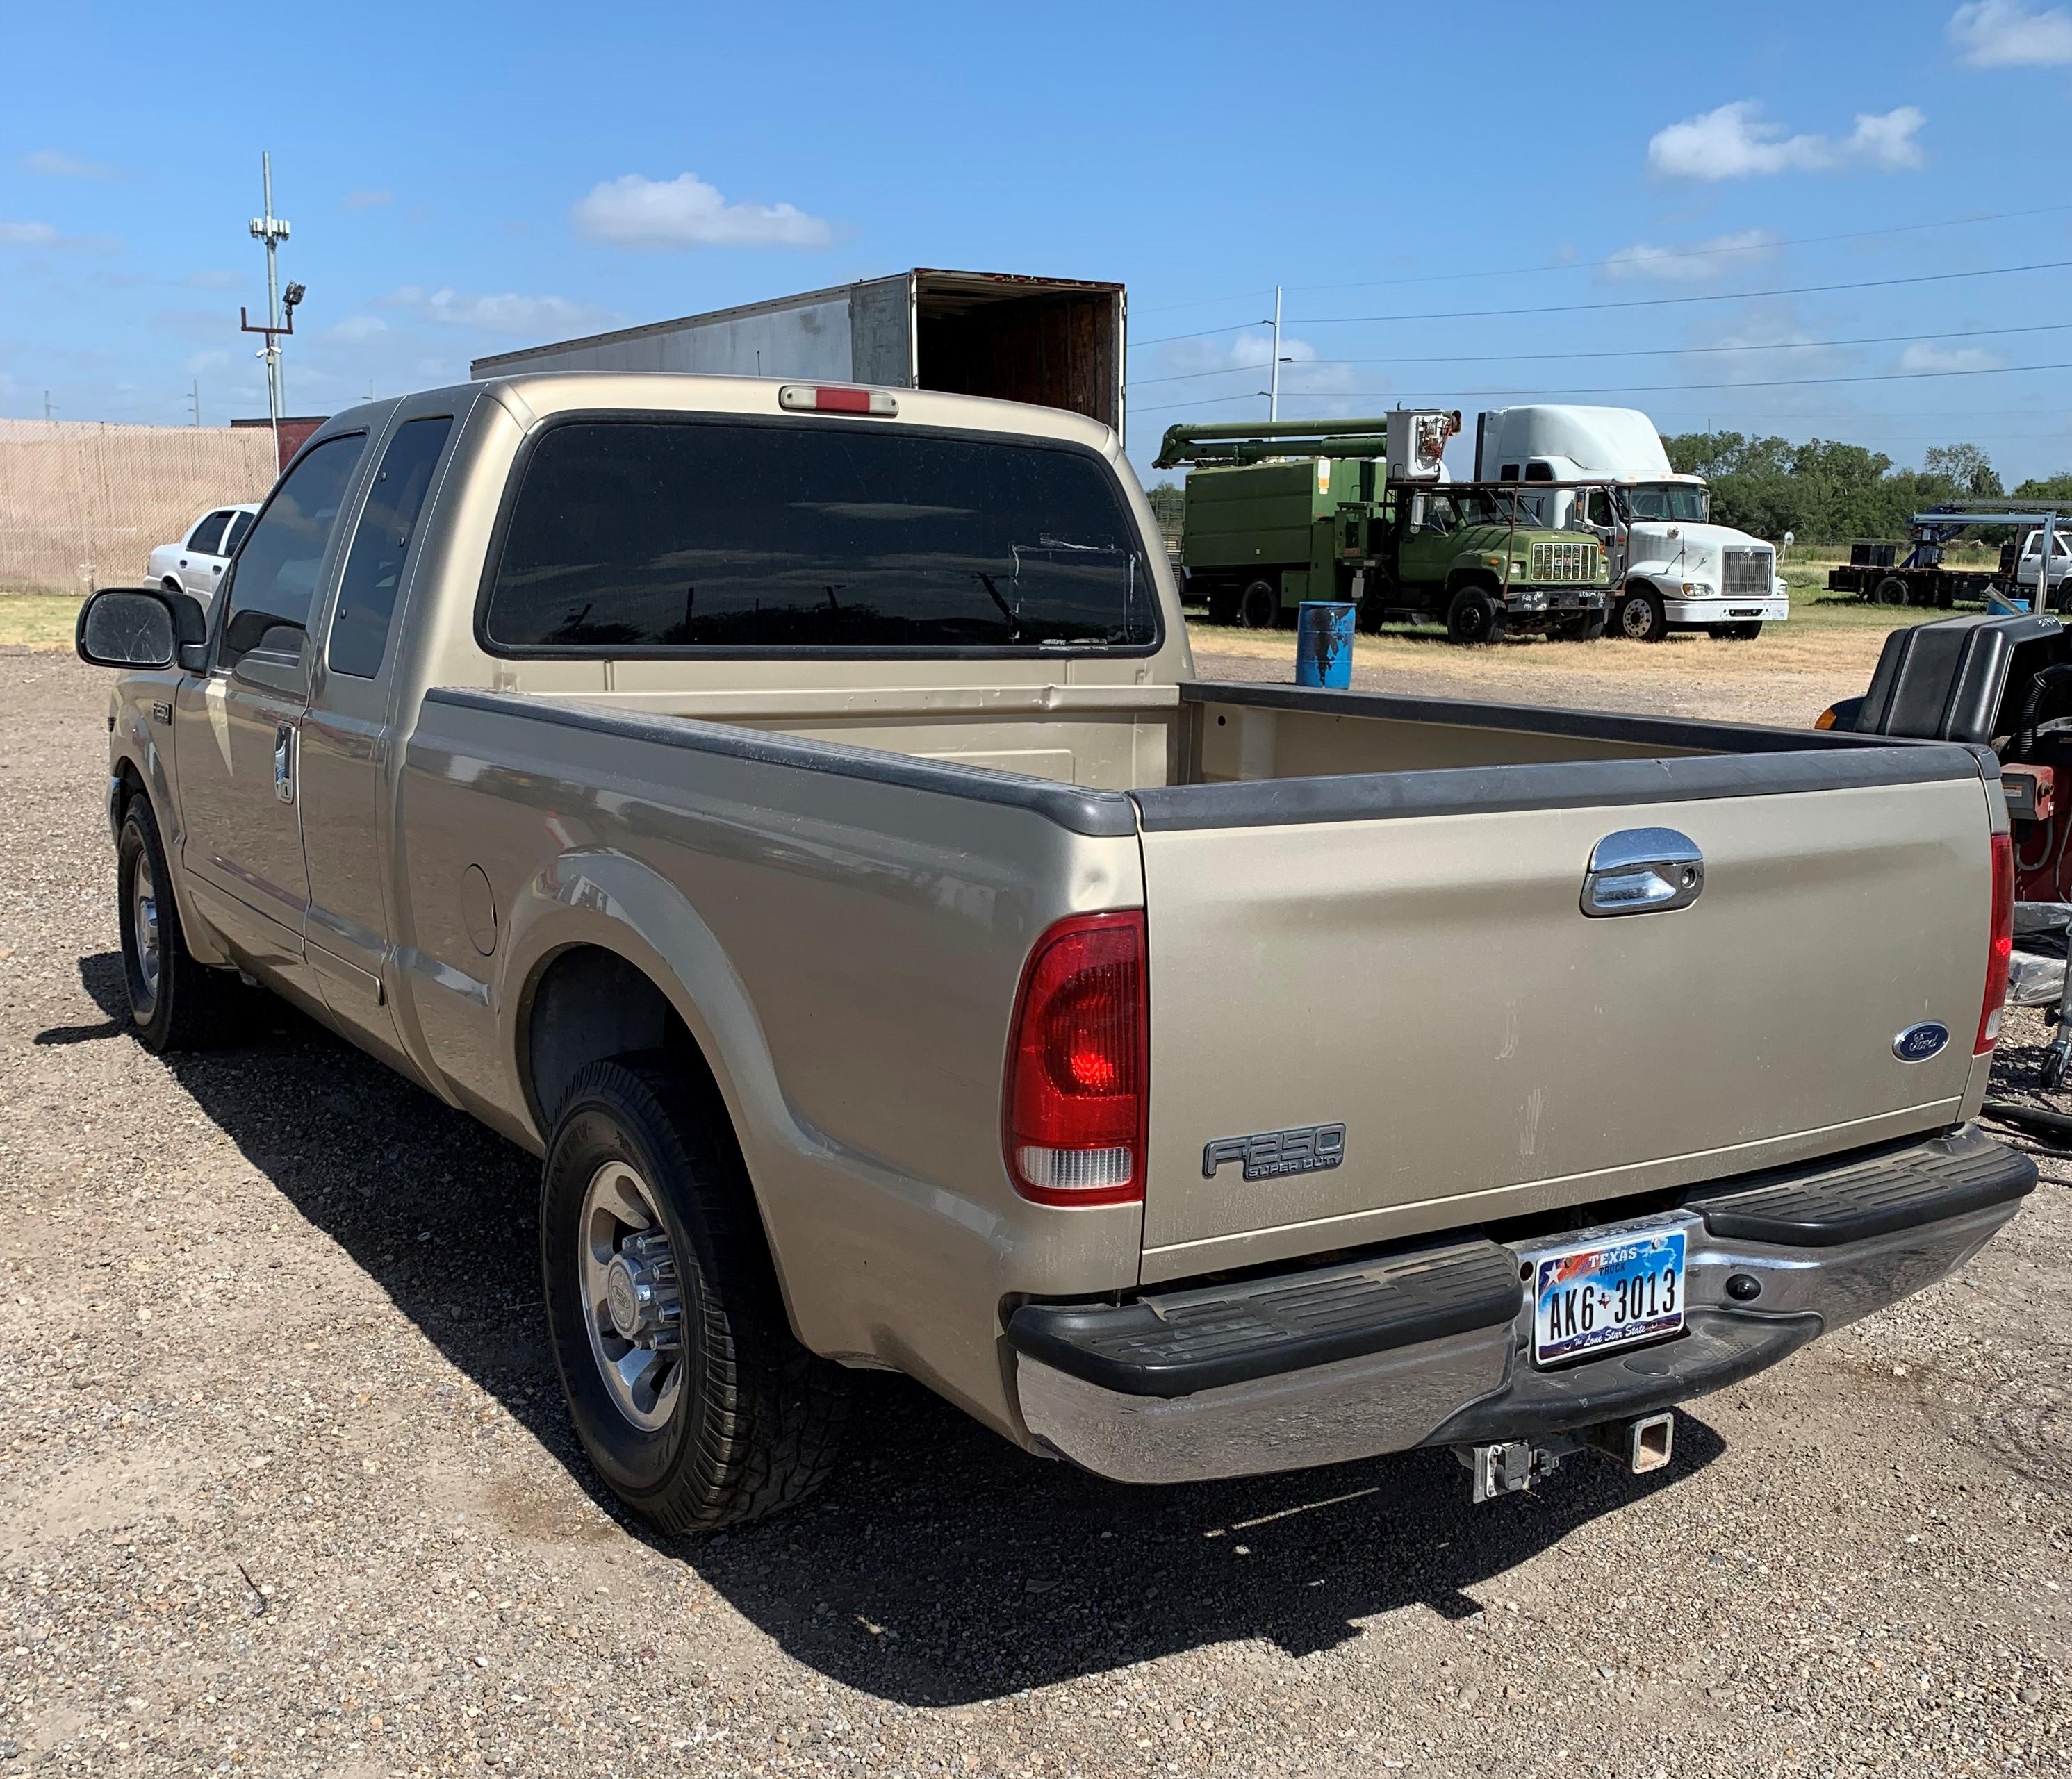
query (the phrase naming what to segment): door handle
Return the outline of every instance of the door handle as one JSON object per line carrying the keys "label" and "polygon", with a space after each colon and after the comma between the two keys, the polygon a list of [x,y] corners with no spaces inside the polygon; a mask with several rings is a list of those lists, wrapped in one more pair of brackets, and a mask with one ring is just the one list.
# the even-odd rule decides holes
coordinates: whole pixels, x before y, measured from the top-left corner
{"label": "door handle", "polygon": [[283,804],[294,802],[294,758],[296,731],[293,725],[280,724],[277,727],[273,753],[273,783],[277,799]]}
{"label": "door handle", "polygon": [[1665,827],[1622,830],[1601,838],[1590,854],[1581,900],[1581,912],[1587,917],[1601,918],[1680,909],[1695,902],[1704,886],[1704,863],[1700,849],[1686,835]]}

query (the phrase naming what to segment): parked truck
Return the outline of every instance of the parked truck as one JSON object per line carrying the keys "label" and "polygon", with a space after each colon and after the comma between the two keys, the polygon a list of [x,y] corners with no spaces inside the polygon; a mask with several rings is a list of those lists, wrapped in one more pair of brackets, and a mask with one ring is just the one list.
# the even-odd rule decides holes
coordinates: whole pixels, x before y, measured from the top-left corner
{"label": "parked truck", "polygon": [[1789,614],[1788,590],[1777,573],[1774,547],[1736,529],[1710,523],[1709,492],[1702,478],[1674,473],[1652,421],[1638,410],[1585,406],[1533,405],[1488,411],[1478,417],[1475,455],[1477,476],[1508,483],[1580,483],[1601,479],[1611,484],[1608,506],[1593,510],[1589,495],[1544,490],[1536,495],[1536,510],[1551,524],[1590,529],[1614,551],[1610,629],[1630,640],[1659,641],[1675,630],[1702,630],[1720,639],[1753,640],[1766,622],[1785,622]]}
{"label": "parked truck", "polygon": [[[2072,516],[2054,509],[2036,510],[2033,503],[1988,499],[1918,512],[1910,518],[1907,546],[1875,540],[1852,542],[1849,561],[1829,570],[1829,590],[1890,606],[1935,607],[1947,610],[1959,601],[1984,602],[1996,595],[2038,610],[2066,609],[2065,583],[2072,575]],[[2001,544],[1994,569],[1959,568],[1946,561],[1947,546],[1966,531],[1980,533],[2012,528],[2013,535]]]}
{"label": "parked truck", "polygon": [[479,379],[549,371],[668,372],[812,379],[972,394],[1046,405],[1084,415],[1120,432],[1124,429],[1125,286],[1118,283],[1005,273],[917,269],[897,274],[476,359],[471,374]]}
{"label": "parked truck", "polygon": [[1290,622],[1303,600],[1348,601],[1359,607],[1362,627],[1374,631],[1390,615],[1441,619],[1455,643],[1493,643],[1509,631],[1539,631],[1559,638],[1589,640],[1603,633],[1609,582],[1605,555],[1597,539],[1544,526],[1511,488],[1451,482],[1442,455],[1459,415],[1397,410],[1381,418],[1173,426],[1164,437],[1157,467],[1189,464],[1180,554],[1190,594],[1206,602],[1211,621],[1264,629]]}
{"label": "parked truck", "polygon": [[[545,1326],[577,1433],[603,1481],[658,1528],[707,1529],[796,1500],[833,1464],[851,1367],[905,1371],[1030,1452],[1134,1482],[1234,1476],[1445,1445],[1464,1456],[1478,1497],[1527,1486],[1567,1451],[1604,1447],[1636,1469],[1668,1461],[1673,1405],[1735,1382],[1961,1265],[2014,1213],[2035,1169],[1975,1128],[2004,985],[2008,820],[1989,754],[1951,743],[1195,680],[1174,581],[1114,432],[1079,415],[926,391],[703,377],[582,375],[498,379],[360,405],[329,420],[274,487],[211,607],[163,586],[95,594],[78,622],[81,656],[112,668],[106,794],[130,1025],[156,1051],[253,1029],[241,972],[543,1161],[539,1221]],[[388,1156],[364,1160],[371,1190],[438,1192]]]}

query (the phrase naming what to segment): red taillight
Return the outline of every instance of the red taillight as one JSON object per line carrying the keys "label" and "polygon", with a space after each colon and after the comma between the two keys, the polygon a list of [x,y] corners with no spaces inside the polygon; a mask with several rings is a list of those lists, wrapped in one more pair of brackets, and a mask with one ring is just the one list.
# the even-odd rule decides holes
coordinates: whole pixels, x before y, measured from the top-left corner
{"label": "red taillight", "polygon": [[1021,1195],[1044,1204],[1087,1206],[1137,1202],[1143,1198],[1148,1097],[1148,987],[1145,914],[1137,911],[1071,916],[1051,926],[1037,943],[1025,968],[1011,1029],[1004,1105],[1004,1147],[1010,1178]]}
{"label": "red taillight", "polygon": [[1974,1054],[1984,1054],[1995,1048],[2008,990],[2012,946],[2014,891],[2014,865],[2012,838],[2005,833],[1992,836],[1992,896],[1991,935],[1984,992]]}
{"label": "red taillight", "polygon": [[888,391],[848,386],[822,386],[787,384],[779,388],[779,407],[789,411],[861,414],[882,417],[897,415],[897,399]]}

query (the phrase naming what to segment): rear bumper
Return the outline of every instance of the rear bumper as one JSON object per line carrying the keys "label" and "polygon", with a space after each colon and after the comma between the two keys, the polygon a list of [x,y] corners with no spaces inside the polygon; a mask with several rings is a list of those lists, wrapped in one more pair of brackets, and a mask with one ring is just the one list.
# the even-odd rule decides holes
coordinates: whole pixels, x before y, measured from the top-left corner
{"label": "rear bumper", "polygon": [[[1967,1261],[2010,1218],[2037,1178],[2028,1159],[1968,1127],[1952,1135],[1807,1169],[1689,1190],[1679,1206],[1640,1218],[1525,1242],[1476,1239],[1355,1260],[1294,1275],[1150,1295],[1129,1304],[1022,1304],[1008,1322],[1022,1415],[1038,1445],[1097,1473],[1135,1483],[1190,1481],[1293,1469],[1437,1444],[1482,1444],[1561,1432],[1661,1410],[1746,1378],[1818,1337],[1930,1284]],[[1687,1231],[1687,1328],[1675,1338],[1551,1371],[1531,1365],[1531,1307],[1518,1280],[1536,1253],[1638,1226]]]}

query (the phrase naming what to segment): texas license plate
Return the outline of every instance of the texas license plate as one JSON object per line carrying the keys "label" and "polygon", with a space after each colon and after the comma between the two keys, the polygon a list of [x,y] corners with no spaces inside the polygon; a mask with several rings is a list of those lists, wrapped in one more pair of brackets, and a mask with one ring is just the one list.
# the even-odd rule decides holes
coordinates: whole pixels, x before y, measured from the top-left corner
{"label": "texas license plate", "polygon": [[1663,1337],[1684,1328],[1686,1232],[1679,1230],[1630,1232],[1618,1239],[1540,1256],[1536,1267],[1534,1361],[1544,1366]]}

